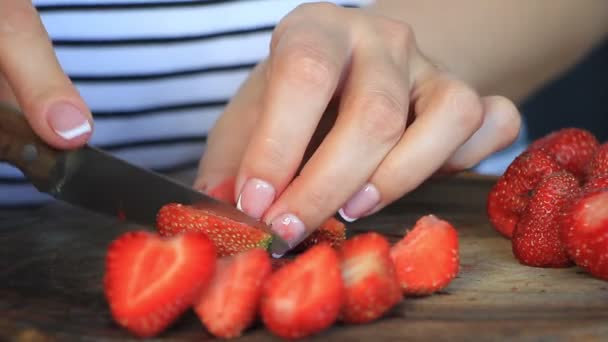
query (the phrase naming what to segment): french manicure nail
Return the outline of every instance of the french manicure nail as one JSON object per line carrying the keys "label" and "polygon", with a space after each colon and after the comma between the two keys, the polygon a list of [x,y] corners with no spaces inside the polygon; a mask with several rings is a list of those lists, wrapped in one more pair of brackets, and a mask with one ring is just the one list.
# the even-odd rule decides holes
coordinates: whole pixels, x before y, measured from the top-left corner
{"label": "french manicure nail", "polygon": [[73,105],[65,102],[61,102],[55,104],[50,107],[47,118],[50,127],[59,135],[66,140],[71,140],[88,133],[91,132],[92,128],[88,119],[80,110]]}
{"label": "french manicure nail", "polygon": [[[289,248],[295,247],[298,243],[302,241],[305,235],[306,231],[305,225],[303,223],[298,217],[292,214],[283,214],[272,220],[270,227],[276,234],[280,236],[289,244]],[[273,256],[279,257],[288,251],[272,250]]]}
{"label": "french manicure nail", "polygon": [[247,180],[242,189],[237,201],[237,208],[255,219],[260,219],[271,204],[275,196],[275,189],[271,184],[259,179],[254,178]]}
{"label": "french manicure nail", "polygon": [[380,195],[378,189],[372,184],[368,182],[361,190],[351,197],[343,207],[339,211],[340,216],[347,222],[353,222],[361,217],[377,206],[380,201]]}

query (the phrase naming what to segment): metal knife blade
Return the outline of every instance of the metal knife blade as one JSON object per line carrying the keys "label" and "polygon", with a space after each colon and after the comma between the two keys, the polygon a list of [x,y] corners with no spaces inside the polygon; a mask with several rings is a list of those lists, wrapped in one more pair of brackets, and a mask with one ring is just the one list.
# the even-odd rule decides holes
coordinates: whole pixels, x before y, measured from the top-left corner
{"label": "metal knife blade", "polygon": [[68,151],[59,151],[49,146],[36,136],[20,113],[0,105],[0,160],[7,161],[19,168],[39,191],[47,193],[60,200],[88,210],[116,217],[121,217],[138,224],[154,226],[159,209],[165,204],[173,202],[196,206],[214,213],[265,231],[272,235],[272,250],[289,250],[287,242],[273,232],[267,225],[248,216],[231,205],[216,200],[192,189],[165,176],[130,164],[99,149],[87,145],[79,149]]}

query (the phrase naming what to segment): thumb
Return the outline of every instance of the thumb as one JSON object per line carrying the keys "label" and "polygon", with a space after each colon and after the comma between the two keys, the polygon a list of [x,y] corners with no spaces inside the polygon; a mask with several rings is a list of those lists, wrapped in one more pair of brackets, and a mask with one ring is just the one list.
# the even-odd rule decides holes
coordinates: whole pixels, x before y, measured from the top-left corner
{"label": "thumb", "polygon": [[33,130],[47,143],[57,148],[64,149],[75,148],[87,142],[92,132],[92,117],[84,102],[59,65],[47,33],[35,9],[30,1],[12,0],[2,0],[0,4],[0,61],[0,69]]}

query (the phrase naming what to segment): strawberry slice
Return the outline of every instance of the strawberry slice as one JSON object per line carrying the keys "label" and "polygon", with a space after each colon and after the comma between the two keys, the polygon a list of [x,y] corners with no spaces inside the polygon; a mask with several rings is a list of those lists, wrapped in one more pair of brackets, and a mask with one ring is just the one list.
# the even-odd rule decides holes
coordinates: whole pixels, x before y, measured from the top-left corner
{"label": "strawberry slice", "polygon": [[589,191],[585,192],[576,198],[566,210],[562,217],[561,236],[568,254],[574,261],[579,266],[600,279],[608,280],[608,189],[602,189],[603,190]]}
{"label": "strawberry slice", "polygon": [[384,237],[376,233],[358,235],[345,242],[341,249],[341,269],[345,290],[345,301],[342,311],[342,319],[345,323],[358,324],[367,323],[378,319],[400,302],[403,297],[400,286],[390,254],[391,245]]}
{"label": "strawberry slice", "polygon": [[223,217],[214,214],[204,210],[180,204],[173,203],[163,206],[159,211],[157,217],[157,229],[160,235],[165,236],[172,236],[184,232],[191,232],[202,233],[212,240],[220,257],[234,255],[244,251],[256,248],[268,249],[272,238],[268,233],[239,222]]}
{"label": "strawberry slice", "polygon": [[215,270],[216,256],[215,248],[209,239],[199,234],[185,234],[171,238],[162,238],[157,235],[144,231],[126,232],[110,244],[106,258],[106,271],[104,279],[104,289],[113,319],[120,325],[140,337],[152,337],[163,331],[190,307],[201,291],[209,282]]}
{"label": "strawberry slice", "polygon": [[565,169],[581,180],[585,178],[587,166],[599,146],[599,142],[595,136],[590,132],[584,129],[569,127],[552,132],[530,144],[527,150],[532,151],[542,149],[548,153]]}
{"label": "strawberry slice", "polygon": [[306,250],[315,245],[322,243],[327,243],[334,248],[339,248],[346,239],[346,227],[342,222],[333,217],[330,217],[316,230],[311,234],[294,249],[294,252],[301,252]]}
{"label": "strawberry slice", "polygon": [[525,211],[514,232],[512,242],[512,249],[515,256],[522,264],[535,267],[566,267],[572,265],[560,238],[560,225],[561,215],[566,205],[579,192],[579,182],[570,172],[562,171],[550,175],[543,179],[535,190]]}
{"label": "strawberry slice", "polygon": [[218,200],[228,203],[232,205],[236,205],[235,196],[235,177],[230,177],[210,190],[208,193],[209,196]]}
{"label": "strawberry slice", "polygon": [[340,261],[337,252],[327,244],[323,243],[315,246],[297,256],[295,260],[279,269],[269,277],[265,284],[262,296],[261,313],[262,319],[266,327],[273,333],[282,338],[291,339],[301,338],[319,333],[333,325],[338,318],[344,299],[344,289],[340,271]]}
{"label": "strawberry slice", "polygon": [[401,285],[402,292],[406,295],[413,295],[417,296],[428,295],[443,289],[454,279],[459,271],[459,245],[457,232],[449,222],[440,219],[433,215],[427,215],[420,218],[416,223],[414,227],[406,236],[391,248],[391,256],[395,265],[398,279]]}
{"label": "strawberry slice", "polygon": [[194,305],[194,311],[210,333],[217,337],[228,339],[238,337],[250,326],[256,317],[260,300],[263,283],[271,272],[271,262],[267,252],[261,249],[253,249],[230,257],[226,257],[218,260],[216,273],[208,288]]}

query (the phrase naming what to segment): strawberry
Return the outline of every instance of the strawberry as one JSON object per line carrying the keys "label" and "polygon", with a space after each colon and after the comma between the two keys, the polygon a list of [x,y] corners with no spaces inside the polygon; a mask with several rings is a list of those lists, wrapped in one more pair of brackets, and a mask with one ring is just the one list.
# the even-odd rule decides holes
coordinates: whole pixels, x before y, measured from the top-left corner
{"label": "strawberry", "polygon": [[385,238],[377,233],[368,233],[359,235],[345,242],[340,251],[341,257],[341,269],[345,290],[345,301],[342,311],[341,318],[345,323],[359,324],[373,321],[379,318],[402,300],[402,295],[400,286],[390,254],[391,245]]}
{"label": "strawberry", "polygon": [[580,179],[584,179],[587,166],[592,157],[599,146],[597,138],[590,132],[586,130],[578,128],[564,128],[553,132],[535,141],[528,147],[528,151],[543,149],[548,153],[564,168]]}
{"label": "strawberry", "polygon": [[209,282],[215,270],[216,256],[215,248],[210,240],[203,235],[188,233],[171,238],[162,238],[155,234],[144,231],[126,232],[111,243],[107,252],[104,285],[105,296],[109,304],[112,317],[118,324],[140,337],[149,337],[157,335],[165,329],[190,307],[201,291]]}
{"label": "strawberry", "polygon": [[300,338],[319,333],[333,325],[338,318],[344,300],[344,289],[340,271],[340,261],[337,252],[325,242],[313,247],[296,257],[294,261],[284,266],[271,275],[265,284],[262,296],[261,311],[262,320],[267,328],[273,333],[281,338],[290,339]]}
{"label": "strawberry", "polygon": [[567,208],[562,216],[561,233],[562,240],[569,255],[577,265],[599,278],[608,280],[608,188],[604,188],[600,190],[591,190],[581,193]]}
{"label": "strawberry", "polygon": [[450,223],[433,215],[427,215],[420,218],[410,232],[401,240],[391,248],[391,256],[395,265],[402,292],[406,295],[428,295],[446,288],[459,272],[459,245],[457,232]]}
{"label": "strawberry", "polygon": [[311,247],[320,243],[326,242],[335,248],[339,248],[346,239],[346,227],[342,222],[333,217],[330,217],[316,230],[311,234],[294,249],[294,252],[301,252]]}
{"label": "strawberry", "polygon": [[235,177],[230,177],[215,187],[211,189],[208,193],[209,196],[216,199],[230,204],[234,206],[236,205],[235,196]]}
{"label": "strawberry", "polygon": [[598,176],[591,179],[583,185],[583,191],[586,192],[596,190],[608,189],[608,174],[607,174],[603,176]]}
{"label": "strawberry", "polygon": [[587,166],[586,170],[588,179],[592,179],[603,176],[608,176],[608,141],[599,147],[591,160]]}
{"label": "strawberry", "polygon": [[267,249],[272,239],[271,235],[263,231],[204,210],[180,204],[172,203],[164,206],[160,209],[157,218],[157,229],[160,234],[164,236],[171,236],[183,232],[192,232],[203,233],[212,240],[216,247],[220,257],[233,255],[248,250],[255,248],[260,248]]}
{"label": "strawberry", "polygon": [[535,150],[531,152],[524,152],[514,160],[490,191],[487,202],[487,212],[490,222],[494,228],[504,236],[508,238],[512,237],[513,231],[528,203],[530,193],[545,176],[562,169],[552,157],[542,150]]}
{"label": "strawberry", "polygon": [[514,231],[512,241],[512,249],[515,256],[522,264],[537,267],[566,267],[572,265],[560,238],[560,216],[566,205],[576,194],[579,189],[578,180],[573,175],[566,171],[561,171],[548,176],[541,181],[531,197],[528,205]]}
{"label": "strawberry", "polygon": [[281,258],[273,258],[271,259],[272,271],[274,272],[288,264],[292,262],[293,260],[287,257],[283,257]]}
{"label": "strawberry", "polygon": [[239,337],[253,322],[257,314],[263,283],[271,272],[271,265],[270,258],[267,252],[261,249],[252,249],[233,256],[223,258],[218,260],[215,274],[208,288],[194,304],[194,311],[210,333],[217,337],[224,338],[232,338]]}

